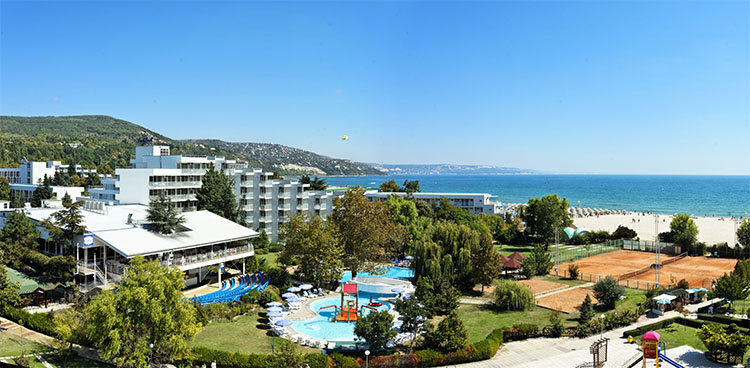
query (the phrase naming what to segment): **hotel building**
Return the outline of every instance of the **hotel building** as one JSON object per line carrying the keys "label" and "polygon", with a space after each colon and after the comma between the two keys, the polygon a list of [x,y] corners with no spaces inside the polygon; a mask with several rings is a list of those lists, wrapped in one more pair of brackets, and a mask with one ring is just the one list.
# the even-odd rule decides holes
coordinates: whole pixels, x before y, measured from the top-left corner
{"label": "hotel building", "polygon": [[312,191],[306,190],[309,186],[296,180],[272,179],[273,174],[259,169],[248,168],[247,163],[229,160],[219,156],[195,157],[171,155],[169,146],[138,146],[136,150],[136,157],[131,160],[132,168],[117,168],[115,177],[102,179],[102,187],[89,187],[91,199],[118,204],[148,204],[150,200],[164,192],[182,211],[197,211],[196,193],[201,187],[202,177],[211,165],[218,169],[223,169],[225,174],[231,176],[236,199],[245,216],[244,219],[249,227],[257,231],[265,231],[271,241],[277,241],[280,224],[288,220],[291,215],[302,213],[312,216],[320,216],[324,218],[331,213],[333,194],[325,191]]}
{"label": "hotel building", "polygon": [[[493,215],[500,215],[504,214],[504,206],[499,202],[493,201],[490,194],[486,193],[425,193],[420,192],[410,194],[415,199],[425,202],[431,206],[437,206],[442,198],[446,199],[452,204],[459,208],[465,209],[474,214],[479,214],[481,213]],[[376,190],[371,190],[364,193],[370,202],[387,199],[390,195],[397,195],[402,197],[406,197],[408,193],[400,192],[380,192]]]}

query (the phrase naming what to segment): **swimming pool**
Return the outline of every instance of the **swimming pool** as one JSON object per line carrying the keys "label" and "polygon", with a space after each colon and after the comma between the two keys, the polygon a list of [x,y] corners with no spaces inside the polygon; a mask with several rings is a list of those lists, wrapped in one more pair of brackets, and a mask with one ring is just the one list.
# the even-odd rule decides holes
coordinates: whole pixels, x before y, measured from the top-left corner
{"label": "swimming pool", "polygon": [[[375,274],[370,273],[366,272],[358,272],[356,277],[371,277],[390,278],[399,279],[410,278],[414,276],[413,270],[406,268],[391,266],[385,270],[385,273]],[[340,281],[342,283],[349,281],[352,277],[351,272],[349,271],[345,271]]]}
{"label": "swimming pool", "polygon": [[[316,317],[310,320],[302,321],[292,321],[292,327],[298,332],[313,337],[329,341],[342,342],[354,342],[354,322],[331,322],[331,318],[335,315],[335,308],[325,309],[321,310],[322,307],[333,305],[340,306],[341,302],[340,295],[326,298],[313,302],[309,307],[318,314]],[[375,309],[379,311],[386,311],[391,309],[391,305],[378,299],[381,295],[376,295],[360,292],[359,295],[360,306],[368,304],[371,296],[374,300],[384,303]],[[367,315],[371,310],[364,308],[362,314]]]}

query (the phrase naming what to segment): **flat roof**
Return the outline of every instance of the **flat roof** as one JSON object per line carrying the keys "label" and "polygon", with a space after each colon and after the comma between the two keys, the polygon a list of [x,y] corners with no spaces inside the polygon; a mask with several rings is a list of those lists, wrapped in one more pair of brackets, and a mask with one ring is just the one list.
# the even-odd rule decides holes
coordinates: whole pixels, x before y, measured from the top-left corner
{"label": "flat roof", "polygon": [[[452,197],[465,196],[493,196],[488,193],[467,193],[429,192],[416,192],[411,194],[412,196],[417,197],[421,196],[440,197]],[[398,195],[407,195],[407,192],[380,192],[376,190],[370,190],[365,192],[366,195],[375,195],[373,194],[389,196],[393,194]]]}
{"label": "flat roof", "polygon": [[[188,249],[208,245],[245,240],[258,236],[257,232],[227,219],[207,211],[184,212],[185,221],[182,225],[186,230],[168,235],[163,235],[147,229],[142,226],[145,222],[148,206],[137,204],[105,206],[106,212],[100,213],[82,209],[83,223],[87,228],[89,233],[122,255],[129,258],[138,255],[146,255],[171,251]],[[42,221],[60,209],[33,208],[25,211],[27,216],[37,221]],[[127,224],[129,214],[134,224]]]}

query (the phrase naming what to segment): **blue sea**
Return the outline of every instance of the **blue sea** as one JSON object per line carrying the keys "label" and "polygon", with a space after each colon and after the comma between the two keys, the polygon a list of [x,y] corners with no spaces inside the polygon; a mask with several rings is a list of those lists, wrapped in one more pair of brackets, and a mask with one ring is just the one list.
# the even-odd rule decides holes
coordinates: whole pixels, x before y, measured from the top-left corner
{"label": "blue sea", "polygon": [[377,188],[382,182],[393,179],[400,185],[407,179],[419,180],[422,192],[490,193],[497,200],[507,203],[525,203],[531,197],[540,196],[551,193],[566,197],[573,207],[580,201],[581,207],[616,209],[651,212],[663,214],[686,213],[698,216],[746,216],[750,211],[750,176],[684,176],[662,175],[394,175],[386,176],[326,177],[328,184],[334,186],[359,186]]}

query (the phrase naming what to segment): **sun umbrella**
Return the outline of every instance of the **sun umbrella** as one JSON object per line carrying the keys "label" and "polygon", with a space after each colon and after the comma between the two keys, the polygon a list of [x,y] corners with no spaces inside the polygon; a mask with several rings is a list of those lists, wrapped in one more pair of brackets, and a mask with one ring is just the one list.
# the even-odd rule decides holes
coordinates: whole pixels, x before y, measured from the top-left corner
{"label": "sun umbrella", "polygon": [[309,284],[303,284],[298,287],[302,290],[308,290],[313,288],[313,285]]}
{"label": "sun umbrella", "polygon": [[288,292],[281,295],[282,298],[288,298],[294,296],[296,296],[296,294]]}
{"label": "sun umbrella", "polygon": [[275,302],[270,302],[265,305],[268,307],[279,307],[283,305],[282,303],[274,301]]}
{"label": "sun umbrella", "polygon": [[295,293],[300,291],[302,290],[298,287],[291,287],[286,290],[289,292]]}
{"label": "sun umbrella", "polygon": [[390,290],[394,293],[401,293],[405,292],[405,289],[401,287],[395,287],[397,288],[393,288]]}
{"label": "sun umbrella", "polygon": [[276,311],[274,312],[269,312],[267,315],[267,317],[272,318],[276,318],[281,317],[284,315],[280,312]]}
{"label": "sun umbrella", "polygon": [[292,321],[285,319],[284,319],[277,321],[275,324],[278,326],[283,327],[290,326],[292,323]]}
{"label": "sun umbrella", "polygon": [[642,338],[642,341],[660,341],[660,334],[654,331],[649,331],[644,334]]}
{"label": "sun umbrella", "polygon": [[283,309],[280,307],[271,307],[266,310],[269,312],[281,312]]}
{"label": "sun umbrella", "polygon": [[412,256],[407,256],[405,257],[404,258],[404,259],[409,260],[411,260],[415,258]]}

